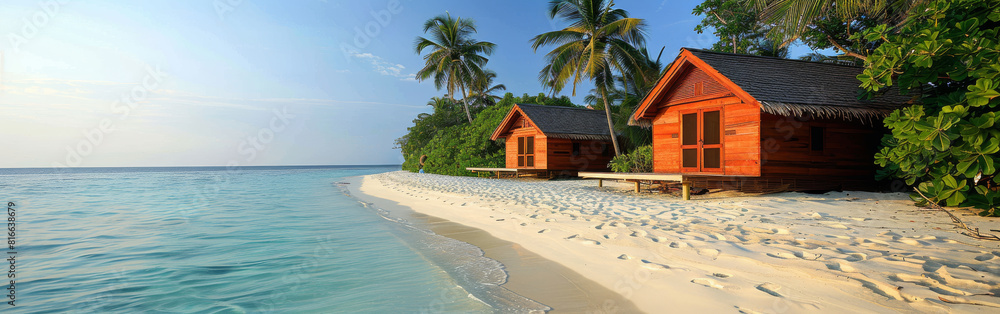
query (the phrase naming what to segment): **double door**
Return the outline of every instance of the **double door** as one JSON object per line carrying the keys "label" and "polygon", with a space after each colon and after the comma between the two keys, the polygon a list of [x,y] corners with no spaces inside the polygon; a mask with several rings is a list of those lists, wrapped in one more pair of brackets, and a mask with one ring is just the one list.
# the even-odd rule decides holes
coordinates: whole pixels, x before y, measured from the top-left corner
{"label": "double door", "polygon": [[723,159],[722,130],[722,113],[721,108],[702,109],[681,111],[681,166],[682,172],[722,172]]}

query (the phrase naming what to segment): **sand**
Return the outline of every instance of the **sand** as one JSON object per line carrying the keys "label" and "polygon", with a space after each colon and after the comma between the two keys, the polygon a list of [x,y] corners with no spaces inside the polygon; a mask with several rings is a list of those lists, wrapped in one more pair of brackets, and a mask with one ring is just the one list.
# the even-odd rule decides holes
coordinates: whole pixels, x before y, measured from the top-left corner
{"label": "sand", "polygon": [[[1000,279],[1000,242],[973,239],[960,234],[945,213],[915,207],[904,193],[833,192],[821,195],[784,193],[761,196],[705,195],[684,202],[675,196],[627,192],[632,184],[607,183],[601,188],[592,180],[552,181],[530,180],[502,180],[394,172],[363,177],[357,197],[377,198],[403,204],[417,212],[487,232],[492,237],[517,244],[523,250],[559,264],[631,302],[643,312],[742,312],[746,313],[849,312],[1000,312]],[[571,312],[619,310],[614,297],[599,296],[572,307],[546,305]],[[962,214],[966,223],[985,230],[1000,229],[1000,220]],[[513,279],[519,271],[508,268]],[[521,286],[542,285],[541,280]],[[522,295],[538,300],[530,291]]]}

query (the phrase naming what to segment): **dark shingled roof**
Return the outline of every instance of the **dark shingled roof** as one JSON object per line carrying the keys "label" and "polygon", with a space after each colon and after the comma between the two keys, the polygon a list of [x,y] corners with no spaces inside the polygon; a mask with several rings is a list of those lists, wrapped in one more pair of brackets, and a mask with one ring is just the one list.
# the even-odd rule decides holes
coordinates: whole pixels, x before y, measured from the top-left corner
{"label": "dark shingled roof", "polygon": [[863,68],[847,65],[715,52],[697,49],[684,48],[733,82],[761,103],[763,110],[772,114],[789,115],[800,115],[808,113],[829,117],[865,119],[882,116],[908,102],[911,97],[899,95],[898,89],[892,88],[883,95],[872,100],[859,100],[860,84],[856,77],[862,72]]}
{"label": "dark shingled roof", "polygon": [[605,112],[591,109],[556,106],[548,106],[529,104],[516,104],[543,134],[549,137],[582,140],[611,140],[609,133]]}

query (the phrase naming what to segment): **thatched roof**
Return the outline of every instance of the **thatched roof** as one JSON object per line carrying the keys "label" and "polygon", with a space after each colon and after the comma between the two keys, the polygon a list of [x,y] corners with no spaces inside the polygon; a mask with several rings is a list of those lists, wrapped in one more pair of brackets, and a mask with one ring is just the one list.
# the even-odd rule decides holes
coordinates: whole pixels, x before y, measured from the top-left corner
{"label": "thatched roof", "polygon": [[[697,49],[684,48],[679,59],[683,56],[685,49],[692,56],[708,65],[711,69],[701,69],[706,72],[713,71],[722,75],[759,103],[763,112],[785,116],[801,116],[810,115],[815,117],[867,121],[880,119],[909,102],[910,97],[899,95],[898,89],[892,88],[883,95],[871,100],[858,100],[861,90],[857,75],[862,73],[863,68],[847,65],[715,52]],[[635,121],[629,124],[649,124],[645,121]],[[675,64],[672,66],[685,66],[682,64]]]}
{"label": "thatched roof", "polygon": [[[530,104],[517,104],[512,108],[512,112],[519,110],[546,136],[550,138],[560,138],[578,140],[597,140],[610,141],[611,137],[608,130],[606,116],[603,111],[588,109],[557,106],[546,106]],[[505,119],[494,133],[498,135],[507,128],[507,119]]]}

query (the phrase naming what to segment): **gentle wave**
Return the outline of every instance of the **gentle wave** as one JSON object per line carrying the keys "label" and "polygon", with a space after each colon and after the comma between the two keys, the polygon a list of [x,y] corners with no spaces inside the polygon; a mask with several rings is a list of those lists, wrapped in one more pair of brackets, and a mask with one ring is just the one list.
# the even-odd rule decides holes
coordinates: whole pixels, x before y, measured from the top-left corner
{"label": "gentle wave", "polygon": [[[60,176],[30,173],[0,175],[5,199],[18,204],[17,312],[32,313],[239,312],[481,312],[502,309],[523,311],[533,305],[497,286],[506,276],[495,271],[485,278],[475,272],[482,269],[501,269],[493,260],[450,265],[454,253],[440,253],[434,250],[482,256],[482,251],[470,245],[443,242],[424,233],[373,214],[329,184],[345,177],[384,172],[399,168],[358,168],[274,169],[228,173],[223,170],[129,171],[64,173]],[[490,283],[483,288],[469,283]]]}
{"label": "gentle wave", "polygon": [[[439,235],[428,229],[418,227],[404,219],[392,216],[390,211],[380,208],[371,203],[365,202],[351,195],[363,206],[372,210],[385,220],[398,224],[408,230],[412,230],[413,236],[405,237],[411,245],[418,252],[432,252],[436,254],[427,254],[428,259],[445,269],[466,290],[470,292],[469,297],[489,305],[496,313],[543,313],[551,310],[551,308],[526,297],[515,293],[502,286],[506,282],[508,275],[502,263],[486,256],[481,248],[465,242]],[[341,189],[345,194],[350,195],[349,189],[340,184]]]}

